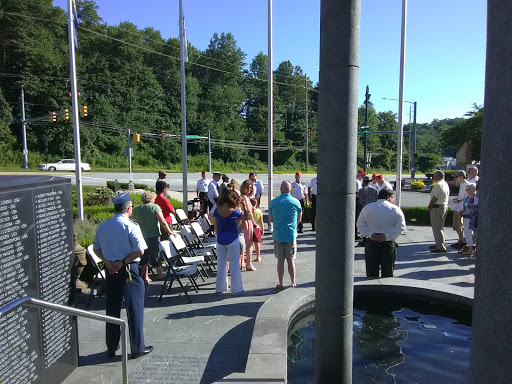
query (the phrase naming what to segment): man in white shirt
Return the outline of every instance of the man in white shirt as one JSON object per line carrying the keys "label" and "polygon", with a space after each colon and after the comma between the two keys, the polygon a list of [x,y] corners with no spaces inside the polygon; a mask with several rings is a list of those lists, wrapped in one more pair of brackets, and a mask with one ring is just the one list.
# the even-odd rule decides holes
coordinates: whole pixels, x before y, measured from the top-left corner
{"label": "man in white shirt", "polygon": [[371,177],[371,182],[370,180],[369,186],[373,188],[378,191],[379,187],[377,183],[377,173],[373,173]]}
{"label": "man in white shirt", "polygon": [[[362,206],[358,193],[361,189],[362,187],[362,183],[363,177],[367,175],[364,171],[360,170],[358,170],[356,176],[356,204],[355,219],[355,223],[357,223],[357,220],[362,208]],[[360,240],[362,239],[358,234],[357,226],[355,226],[355,240]]]}
{"label": "man in white shirt", "polygon": [[206,207],[208,206],[207,200],[208,202],[208,195],[207,197],[208,190],[208,186],[210,182],[210,180],[206,178],[206,171],[202,171],[201,174],[202,178],[198,180],[196,187],[196,196],[200,197],[201,210],[206,211]]}
{"label": "man in white shirt", "polygon": [[357,221],[357,226],[360,234],[368,240],[365,245],[365,257],[366,273],[367,277],[374,277],[379,278],[379,268],[381,271],[381,277],[393,277],[393,273],[396,257],[397,247],[396,240],[406,229],[405,219],[403,213],[399,207],[393,204],[394,194],[392,190],[385,188],[380,191],[378,197],[378,201],[366,205],[362,210]]}
{"label": "man in white shirt", "polygon": [[260,207],[261,199],[261,197],[263,193],[264,188],[262,183],[258,178],[258,176],[256,172],[252,172],[249,174],[249,178],[253,183],[253,195],[252,197],[256,198],[258,202],[258,207]]}
{"label": "man in white shirt", "polygon": [[385,180],[383,175],[381,174],[377,175],[376,176],[376,182],[378,186],[378,191],[379,191],[385,188],[392,190],[393,190],[393,188],[391,184],[386,180]]}
{"label": "man in white shirt", "polygon": [[477,185],[479,180],[478,172],[478,168],[475,166],[469,166],[467,170],[467,183],[473,184]]}
{"label": "man in white shirt", "polygon": [[213,179],[208,185],[208,191],[209,209],[211,210],[213,206],[217,201],[219,197],[219,187],[218,183],[221,177],[221,173],[219,172],[213,172]]}
{"label": "man in white shirt", "polygon": [[442,253],[446,251],[444,232],[444,226],[447,213],[447,205],[450,191],[448,186],[444,179],[444,173],[441,171],[436,171],[433,176],[433,178],[436,183],[431,191],[431,200],[428,206],[428,210],[430,214],[431,225],[436,244],[435,246],[431,246],[431,253]]}
{"label": "man in white shirt", "polygon": [[358,170],[356,176],[356,192],[357,194],[362,187],[362,182],[363,178],[366,174],[364,171],[360,170]]}
{"label": "man in white shirt", "polygon": [[[295,199],[299,200],[302,210],[304,211],[305,203],[307,206],[308,188],[305,183],[301,181],[301,173],[296,171],[295,178],[295,182],[291,183],[292,191],[291,189],[291,194]],[[301,219],[298,225],[298,233],[303,233],[303,224]]]}
{"label": "man in white shirt", "polygon": [[316,176],[314,177],[313,177],[308,186],[308,194],[309,198],[312,202],[311,217],[312,230],[315,231],[316,229],[316,208],[317,186],[317,176]]}

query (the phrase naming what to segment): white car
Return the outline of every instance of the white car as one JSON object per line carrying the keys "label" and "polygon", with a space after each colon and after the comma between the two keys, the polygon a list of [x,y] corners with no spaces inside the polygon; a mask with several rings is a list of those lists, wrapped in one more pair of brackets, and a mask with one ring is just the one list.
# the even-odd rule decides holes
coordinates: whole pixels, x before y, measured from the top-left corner
{"label": "white car", "polygon": [[[62,159],[57,162],[53,163],[46,163],[37,165],[38,170],[55,171],[75,171],[75,159]],[[83,162],[81,164],[81,171],[90,171],[90,164]]]}

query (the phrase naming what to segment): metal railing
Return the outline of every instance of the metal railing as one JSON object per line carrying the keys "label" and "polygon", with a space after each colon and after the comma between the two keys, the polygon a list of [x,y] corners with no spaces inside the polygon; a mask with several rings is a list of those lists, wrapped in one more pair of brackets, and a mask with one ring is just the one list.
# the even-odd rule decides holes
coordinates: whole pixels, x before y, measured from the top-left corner
{"label": "metal railing", "polygon": [[91,319],[105,322],[120,325],[121,329],[122,364],[122,368],[123,384],[128,384],[127,367],[127,351],[126,328],[126,321],[109,316],[97,314],[78,309],[71,307],[48,302],[28,297],[22,297],[24,298],[17,299],[6,305],[0,308],[0,318],[21,306],[50,310],[73,316],[79,316]]}

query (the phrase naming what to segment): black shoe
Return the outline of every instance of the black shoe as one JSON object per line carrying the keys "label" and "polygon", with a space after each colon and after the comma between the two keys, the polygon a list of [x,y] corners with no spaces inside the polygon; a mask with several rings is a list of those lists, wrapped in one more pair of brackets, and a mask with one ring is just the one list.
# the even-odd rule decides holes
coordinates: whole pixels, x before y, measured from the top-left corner
{"label": "black shoe", "polygon": [[446,250],[443,250],[435,248],[433,249],[431,249],[430,252],[433,253],[446,253]]}
{"label": "black shoe", "polygon": [[303,232],[302,228],[301,230],[298,230],[298,233],[303,233]]}
{"label": "black shoe", "polygon": [[429,246],[430,249],[433,250],[431,249],[435,249],[438,248],[434,245]]}
{"label": "black shoe", "polygon": [[136,359],[142,356],[144,356],[152,352],[153,351],[153,347],[151,346],[146,346],[144,349],[139,352],[131,354],[131,359]]}
{"label": "black shoe", "polygon": [[108,350],[108,357],[111,358],[115,358],[116,356],[116,351],[114,351]]}

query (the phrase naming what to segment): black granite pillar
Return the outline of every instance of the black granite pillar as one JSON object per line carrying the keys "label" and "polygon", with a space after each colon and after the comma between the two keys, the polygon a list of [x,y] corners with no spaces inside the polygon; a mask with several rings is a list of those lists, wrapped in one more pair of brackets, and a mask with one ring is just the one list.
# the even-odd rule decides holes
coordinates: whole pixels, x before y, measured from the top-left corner
{"label": "black granite pillar", "polygon": [[360,20],[360,0],[321,0],[319,97],[317,231],[315,326],[315,379],[317,383],[352,383],[352,330],[353,296],[354,222],[355,210],[355,177],[357,140],[358,80]]}
{"label": "black granite pillar", "polygon": [[470,369],[470,383],[509,383],[512,379],[512,239],[510,223],[511,192],[510,183],[512,176],[512,79],[512,1],[488,0],[487,25],[487,40],[484,115],[483,123],[479,193],[477,254],[475,276],[475,296],[473,312],[473,322]]}

